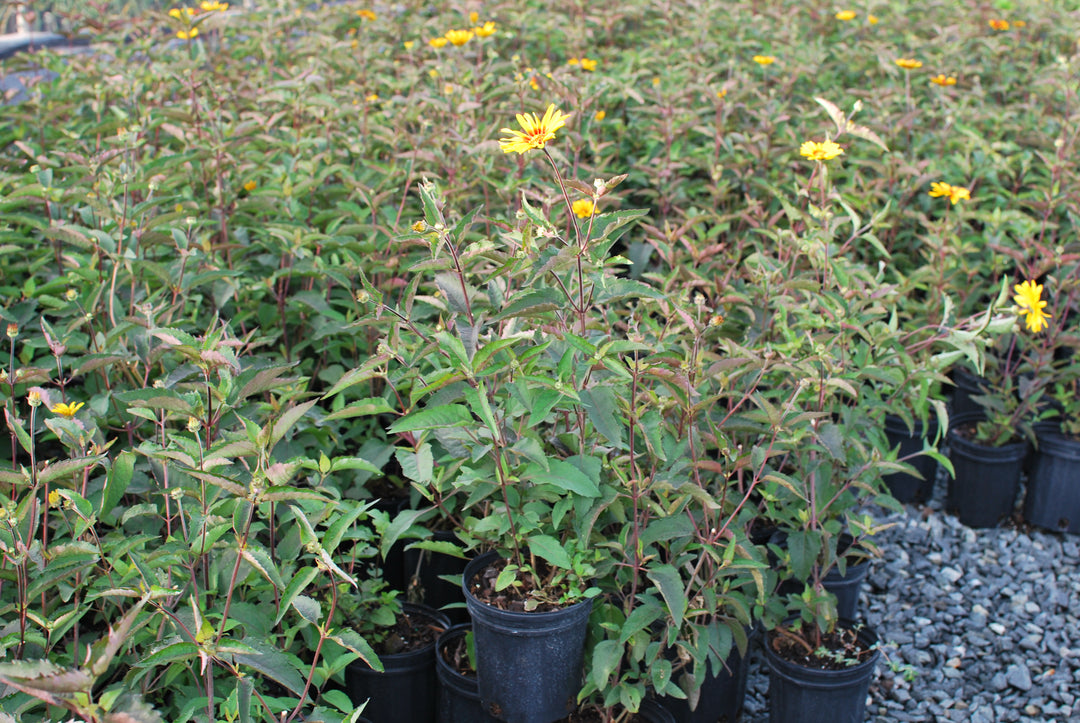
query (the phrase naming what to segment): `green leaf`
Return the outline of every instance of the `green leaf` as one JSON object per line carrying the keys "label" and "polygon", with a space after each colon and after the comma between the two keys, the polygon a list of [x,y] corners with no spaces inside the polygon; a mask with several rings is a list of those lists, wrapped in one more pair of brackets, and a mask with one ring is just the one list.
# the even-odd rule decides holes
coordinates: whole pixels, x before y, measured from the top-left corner
{"label": "green leaf", "polygon": [[670,565],[664,564],[651,569],[647,573],[648,578],[656,585],[664,600],[672,617],[673,623],[676,628],[680,628],[687,606],[687,601],[683,588],[681,578],[677,570]]}
{"label": "green leaf", "polygon": [[297,597],[320,575],[319,569],[309,566],[299,570],[292,578],[282,594],[277,615],[274,622],[275,626],[279,624],[281,620],[288,611],[292,605],[293,600]]}
{"label": "green leaf", "polygon": [[556,289],[549,287],[544,287],[537,289],[532,289],[517,293],[511,297],[501,312],[492,317],[491,322],[497,322],[505,319],[519,317],[535,315],[560,308],[565,301],[563,294]]}
{"label": "green leaf", "polygon": [[303,595],[299,595],[292,601],[292,605],[303,618],[312,624],[318,626],[322,617],[322,606],[315,600],[309,597]]}
{"label": "green leaf", "polygon": [[604,640],[596,644],[593,651],[592,662],[592,679],[597,688],[603,689],[607,686],[609,678],[618,666],[622,658],[623,648],[619,642],[612,640]]}
{"label": "green leaf", "polygon": [[568,492],[572,492],[585,497],[594,498],[600,496],[598,483],[585,474],[581,469],[566,461],[554,459],[549,461],[549,469],[545,470],[537,464],[529,464],[526,473],[526,477],[536,483],[546,483]]}
{"label": "green leaf", "polygon": [[274,584],[278,590],[282,590],[285,586],[276,565],[273,562],[269,555],[263,548],[252,543],[250,543],[239,551],[243,558],[251,564],[265,577]]}
{"label": "green leaf", "polygon": [[95,464],[103,459],[103,455],[96,455],[63,460],[47,465],[37,473],[37,480],[39,484],[50,482],[59,478],[71,475]]}
{"label": "green leaf", "polygon": [[383,664],[368,643],[355,631],[351,629],[344,629],[330,634],[328,637],[357,655],[370,667],[377,672],[384,672]]}
{"label": "green leaf", "polygon": [[131,450],[124,450],[114,459],[106,481],[99,512],[99,517],[105,517],[115,506],[126,491],[133,477],[135,456]]}
{"label": "green leaf", "polygon": [[244,641],[257,651],[251,654],[238,653],[234,654],[236,661],[253,669],[280,684],[298,697],[303,696],[304,686],[304,679],[290,658],[283,652],[262,641],[249,639]]}
{"label": "green leaf", "polygon": [[527,542],[530,552],[542,558],[552,565],[561,569],[568,570],[572,568],[572,563],[569,556],[558,539],[547,535],[532,535],[527,538]]}
{"label": "green leaf", "polygon": [[620,423],[621,419],[614,390],[609,387],[596,387],[589,389],[585,389],[579,392],[579,397],[586,410],[589,419],[596,430],[615,446],[621,449],[625,447],[623,432],[623,428]]}
{"label": "green leaf", "polygon": [[174,642],[139,660],[134,665],[139,668],[170,664],[174,662],[194,659],[198,657],[199,647],[195,642]]}
{"label": "green leaf", "polygon": [[458,404],[446,404],[413,412],[400,419],[388,428],[388,433],[407,432],[439,428],[462,426],[474,423],[473,417],[466,406]]}
{"label": "green leaf", "polygon": [[278,420],[274,423],[267,447],[268,449],[273,448],[296,423],[315,405],[317,400],[312,400],[297,405],[285,411]]}

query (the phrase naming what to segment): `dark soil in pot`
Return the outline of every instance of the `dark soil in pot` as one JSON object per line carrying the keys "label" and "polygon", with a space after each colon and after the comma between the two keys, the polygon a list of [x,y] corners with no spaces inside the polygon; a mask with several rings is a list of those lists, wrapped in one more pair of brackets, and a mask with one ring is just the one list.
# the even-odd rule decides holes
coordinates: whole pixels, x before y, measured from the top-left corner
{"label": "dark soil in pot", "polygon": [[[627,723],[676,723],[669,713],[653,701],[647,699],[642,702],[638,713],[627,719]],[[554,722],[556,723],[603,723],[603,718],[599,711],[589,709],[580,711]]]}
{"label": "dark soil in pot", "polygon": [[480,699],[476,672],[468,657],[466,637],[471,630],[471,624],[460,624],[449,628],[438,640],[436,654],[436,666],[439,685],[437,723],[499,723],[485,711]]}

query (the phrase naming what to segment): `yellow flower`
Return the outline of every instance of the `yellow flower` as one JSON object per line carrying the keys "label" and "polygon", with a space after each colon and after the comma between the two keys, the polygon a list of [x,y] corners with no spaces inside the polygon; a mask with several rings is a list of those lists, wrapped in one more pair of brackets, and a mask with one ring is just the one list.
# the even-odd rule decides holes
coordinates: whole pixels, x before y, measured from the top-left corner
{"label": "yellow flower", "polygon": [[895,60],[896,65],[904,69],[916,69],[920,68],[924,65],[921,61],[914,59],[908,59],[902,58]]}
{"label": "yellow flower", "polygon": [[768,55],[756,55],[752,58],[755,63],[764,66],[766,66],[774,63],[776,59],[774,56]]}
{"label": "yellow flower", "polygon": [[992,19],[987,22],[992,29],[1000,31],[1005,31],[1009,29],[1010,25],[1008,21],[1001,19]]}
{"label": "yellow flower", "polygon": [[590,72],[595,71],[598,65],[598,61],[594,59],[589,59],[584,57],[580,59],[580,63],[583,70]]}
{"label": "yellow flower", "polygon": [[1027,23],[1025,21],[1021,20],[1015,20],[1014,19],[1013,24],[1016,28],[1021,28],[1026,27]]}
{"label": "yellow flower", "polygon": [[363,19],[370,21],[375,21],[377,18],[376,14],[370,9],[361,9],[356,11],[356,14]]}
{"label": "yellow flower", "polygon": [[530,87],[535,91],[539,91],[540,87],[538,83],[537,76],[534,75],[530,77],[529,82]]}
{"label": "yellow flower", "polygon": [[849,21],[854,19],[857,15],[856,11],[850,10],[843,10],[835,14],[835,19],[842,21]]}
{"label": "yellow flower", "polygon": [[28,402],[31,407],[38,407],[42,402],[41,392],[35,389],[28,392]]}
{"label": "yellow flower", "polygon": [[716,96],[718,99],[722,99],[726,97],[728,91],[726,88],[718,91],[717,90]]}
{"label": "yellow flower", "polygon": [[179,8],[171,8],[168,13],[170,17],[177,19],[181,19],[182,14],[182,10]]}
{"label": "yellow flower", "polygon": [[417,220],[411,227],[412,230],[417,233],[421,233],[425,231],[427,227],[426,221],[422,220]]}
{"label": "yellow flower", "polygon": [[1018,314],[1025,317],[1026,325],[1030,331],[1037,333],[1048,326],[1047,319],[1052,317],[1044,311],[1047,301],[1041,299],[1043,286],[1028,280],[1014,286],[1016,293],[1014,300],[1019,308]]}
{"label": "yellow flower", "polygon": [[597,121],[603,121],[606,117],[606,111],[600,110],[595,113],[594,118]]}
{"label": "yellow flower", "polygon": [[243,187],[246,191],[250,192],[254,191],[257,187],[257,183],[253,180],[250,180],[245,183]]}
{"label": "yellow flower", "polygon": [[821,161],[825,161],[830,160],[844,153],[844,150],[836,142],[829,140],[822,142],[807,141],[801,144],[799,153],[810,160]]}
{"label": "yellow flower", "polygon": [[176,37],[180,39],[185,40],[193,39],[199,35],[199,28],[191,28],[190,31],[177,31]]}
{"label": "yellow flower", "polygon": [[479,20],[479,15],[477,11],[473,11],[469,13],[469,22],[475,25]]}
{"label": "yellow flower", "polygon": [[473,30],[478,37],[485,38],[493,35],[496,31],[496,23],[493,21],[486,21],[483,26],[475,27]]}
{"label": "yellow flower", "polygon": [[367,96],[366,96],[365,100],[368,102],[375,102],[379,100],[379,96],[375,93],[372,93]]}
{"label": "yellow flower", "polygon": [[435,38],[431,38],[428,42],[430,46],[437,49],[442,48],[447,45],[449,41],[444,37],[437,37]]}
{"label": "yellow flower", "polygon": [[578,65],[579,63],[579,59],[575,57],[574,57],[567,59],[567,64],[570,65]]}
{"label": "yellow flower", "polygon": [[445,36],[449,42],[456,46],[461,46],[468,42],[473,37],[474,33],[468,30],[458,30],[454,29],[447,32]]}
{"label": "yellow flower", "polygon": [[70,418],[74,416],[85,404],[81,402],[72,404],[60,403],[53,407],[50,411],[59,415]]}
{"label": "yellow flower", "polygon": [[61,500],[59,493],[55,490],[51,490],[48,495],[47,501],[49,507],[55,507],[59,505]]}
{"label": "yellow flower", "polygon": [[405,50],[410,50],[414,47],[415,43],[415,41],[405,41],[403,42],[403,46]]}
{"label": "yellow flower", "polygon": [[205,12],[221,11],[223,12],[229,9],[229,3],[222,3],[215,0],[203,0],[200,5],[201,10]]}
{"label": "yellow flower", "polygon": [[942,182],[932,182],[929,194],[932,197],[948,197],[953,205],[957,204],[961,200],[970,200],[970,193],[968,189],[963,187],[951,186],[950,184]]}
{"label": "yellow flower", "polygon": [[591,200],[585,199],[574,200],[572,204],[572,212],[579,218],[584,219],[593,215],[594,211],[594,204]]}
{"label": "yellow flower", "polygon": [[879,19],[876,15],[870,14],[867,18],[869,24],[874,25],[878,24],[879,20]]}
{"label": "yellow flower", "polygon": [[557,109],[554,104],[550,104],[541,120],[535,113],[517,114],[516,118],[522,130],[520,131],[505,128],[499,131],[510,135],[499,140],[503,153],[516,152],[523,154],[532,149],[543,149],[547,142],[555,139],[555,132],[563,127],[570,116]]}
{"label": "yellow flower", "polygon": [[940,86],[955,86],[957,81],[955,77],[951,76],[945,76],[944,74],[940,74],[930,78],[930,82],[931,82]]}

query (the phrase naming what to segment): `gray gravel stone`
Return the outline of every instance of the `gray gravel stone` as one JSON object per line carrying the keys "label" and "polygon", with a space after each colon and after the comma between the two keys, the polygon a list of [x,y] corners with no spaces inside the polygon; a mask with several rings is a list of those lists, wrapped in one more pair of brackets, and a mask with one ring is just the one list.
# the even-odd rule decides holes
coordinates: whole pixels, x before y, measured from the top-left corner
{"label": "gray gravel stone", "polygon": [[1030,673],[1027,667],[1022,665],[1012,665],[1007,669],[1006,676],[1007,680],[1010,685],[1020,690],[1025,691],[1031,690],[1033,684]]}

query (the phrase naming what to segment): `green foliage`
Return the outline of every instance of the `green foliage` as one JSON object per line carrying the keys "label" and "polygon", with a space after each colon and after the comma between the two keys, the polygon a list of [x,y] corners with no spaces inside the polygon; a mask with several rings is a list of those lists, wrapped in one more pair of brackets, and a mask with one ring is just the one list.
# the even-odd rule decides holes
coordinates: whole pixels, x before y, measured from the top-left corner
{"label": "green foliage", "polygon": [[[336,687],[353,659],[376,665],[374,620],[394,606],[371,567],[430,524],[456,528],[465,548],[495,548],[511,560],[499,582],[539,606],[595,597],[582,699],[608,712],[636,708],[650,691],[693,700],[707,670],[746,646],[747,626],[799,618],[807,639],[832,625],[836,612],[820,578],[846,561],[837,545],[844,532],[873,555],[873,505],[894,506],[879,477],[905,467],[881,430],[886,413],[947,428],[948,369],[959,362],[986,377],[984,440],[1000,442],[1046,418],[1079,432],[1077,337],[1076,45],[1067,11],[1047,3],[997,3],[1009,31],[991,29],[982,11],[900,2],[850,21],[788,0],[750,3],[488,4],[477,20],[418,1],[389,8],[280,0],[186,15],[158,2],[56,3],[42,21],[102,39],[96,52],[62,56],[46,51],[5,61],[4,72],[34,64],[53,73],[0,119],[0,328],[0,398],[7,432],[0,483],[0,705],[26,718],[79,715],[88,720],[353,720],[358,711]],[[571,117],[542,151],[502,154],[496,140],[518,112],[542,112],[551,102]],[[1049,327],[1032,333],[1011,295],[1021,280],[1043,283]],[[435,49],[427,40],[490,20],[497,32]],[[803,141],[837,141],[845,153],[820,163],[798,154]],[[788,532],[776,565],[760,529]],[[969,190],[967,200],[928,195],[932,181]],[[391,495],[409,496],[414,510],[379,509]],[[576,216],[573,201],[593,201],[596,213]],[[781,579],[795,579],[797,594],[777,596]],[[922,69],[901,70],[899,57],[919,58]]]}

